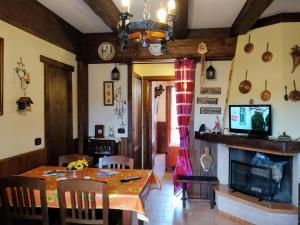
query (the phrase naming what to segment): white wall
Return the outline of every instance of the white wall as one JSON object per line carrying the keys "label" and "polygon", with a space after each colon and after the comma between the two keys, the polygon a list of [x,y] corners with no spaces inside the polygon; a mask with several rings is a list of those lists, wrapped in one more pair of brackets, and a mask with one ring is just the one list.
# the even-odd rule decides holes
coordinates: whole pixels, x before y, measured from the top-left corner
{"label": "white wall", "polygon": [[[230,71],[232,61],[213,61],[207,63],[207,68],[210,64],[215,68],[216,72],[216,80],[205,80],[203,87],[221,87],[221,95],[200,95],[200,76],[201,64],[197,63],[196,69],[195,86],[195,92],[194,99],[195,97],[194,114],[194,130],[197,132],[201,124],[204,124],[210,129],[214,127],[217,115],[222,123],[223,116],[226,97],[228,85],[228,82]],[[200,107],[222,107],[221,115],[211,114],[200,114]],[[208,97],[218,98],[218,105],[197,104],[197,97]]]}
{"label": "white wall", "polygon": [[[278,24],[256,29],[250,32],[251,36],[251,41],[255,46],[254,51],[250,54],[246,54],[243,49],[248,40],[248,35],[243,35],[238,37],[232,80],[231,93],[229,100],[229,104],[248,104],[250,99],[253,99],[255,104],[264,104],[260,97],[260,93],[263,92],[265,79],[268,79],[268,89],[272,92],[272,97],[270,101],[266,103],[272,105],[273,127],[273,136],[278,136],[285,131],[294,138],[300,137],[300,122],[299,118],[300,110],[300,102],[295,103],[290,101],[286,102],[283,97],[285,93],[284,86],[287,85],[289,93],[293,88],[293,80],[296,80],[297,89],[300,89],[300,68],[298,67],[293,74],[291,73],[292,67],[292,57],[290,56],[291,48],[295,45],[300,43],[300,23],[282,23]],[[252,83],[252,90],[247,94],[241,94],[238,89],[239,83],[245,78],[245,69],[248,69],[248,78]],[[270,44],[269,49],[273,54],[273,58],[271,62],[265,63],[261,60],[261,56],[266,50],[266,42]]]}
{"label": "white wall", "polygon": [[[114,106],[104,106],[103,101],[103,81],[111,81],[111,72],[115,66],[115,64],[89,64],[88,68],[89,80],[89,136],[95,136],[95,130],[94,126],[97,124],[103,124],[105,127],[104,135],[108,137],[108,128],[113,126],[114,132],[116,137],[128,137],[128,109],[126,104],[126,112],[124,115],[124,120],[126,127],[126,134],[118,134],[116,129],[120,128],[121,120],[118,120],[117,116],[114,113]],[[122,95],[128,104],[128,65],[117,65],[120,72],[120,81],[114,81],[114,90],[121,86],[122,90]]]}
{"label": "white wall", "polygon": [[[75,71],[73,75],[73,138],[77,138],[77,87],[76,56],[69,52],[6,23],[0,20],[0,37],[4,38],[4,115],[0,117],[0,141],[1,145],[0,154],[0,159],[20,154],[44,147],[44,64],[40,62],[40,55],[48,57],[75,67]],[[16,100],[23,95],[18,77],[14,70],[20,57],[23,57],[23,62],[31,76],[31,83],[27,90],[27,96],[30,96],[34,103],[32,106],[32,111],[20,114],[16,110]],[[34,146],[34,139],[38,137],[42,137],[42,144],[38,146]]]}

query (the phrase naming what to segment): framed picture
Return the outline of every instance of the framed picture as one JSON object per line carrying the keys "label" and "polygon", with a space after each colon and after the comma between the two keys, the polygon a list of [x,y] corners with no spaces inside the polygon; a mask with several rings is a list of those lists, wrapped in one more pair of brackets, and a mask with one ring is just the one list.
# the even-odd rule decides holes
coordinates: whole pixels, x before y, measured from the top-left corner
{"label": "framed picture", "polygon": [[200,114],[221,114],[221,107],[200,107]]}
{"label": "framed picture", "polygon": [[113,106],[114,104],[114,85],[113,81],[104,81],[103,84],[103,88],[104,94],[103,92],[104,102],[104,106]]}
{"label": "framed picture", "polygon": [[207,94],[216,95],[220,95],[221,93],[221,87],[202,87],[200,90],[200,94]]}
{"label": "framed picture", "polygon": [[4,39],[2,38],[0,38],[0,115],[3,115],[3,81],[4,65]]}
{"label": "framed picture", "polygon": [[197,104],[204,104],[217,105],[218,103],[218,98],[214,98],[202,97],[197,97]]}

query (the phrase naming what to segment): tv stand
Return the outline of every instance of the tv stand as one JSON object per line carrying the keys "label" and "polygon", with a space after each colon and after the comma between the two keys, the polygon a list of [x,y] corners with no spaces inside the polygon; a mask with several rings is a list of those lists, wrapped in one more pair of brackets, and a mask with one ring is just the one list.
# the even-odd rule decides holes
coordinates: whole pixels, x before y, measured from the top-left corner
{"label": "tv stand", "polygon": [[257,138],[253,137],[248,137],[236,135],[213,134],[209,133],[200,134],[199,132],[195,132],[195,138],[201,140],[213,143],[217,143],[226,144],[232,147],[240,148],[245,150],[252,151],[263,152],[271,154],[291,156],[300,153],[300,142],[294,141],[285,141],[285,142],[274,140]]}

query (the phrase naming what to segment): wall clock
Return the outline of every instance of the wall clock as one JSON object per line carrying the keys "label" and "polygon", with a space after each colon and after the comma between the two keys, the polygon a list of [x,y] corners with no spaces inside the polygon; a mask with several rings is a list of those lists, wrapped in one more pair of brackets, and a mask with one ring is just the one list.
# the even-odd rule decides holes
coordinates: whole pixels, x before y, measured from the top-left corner
{"label": "wall clock", "polygon": [[114,57],[115,53],[115,47],[109,42],[104,42],[102,43],[101,43],[98,49],[98,54],[101,59],[106,61],[110,60]]}
{"label": "wall clock", "polygon": [[104,136],[104,125],[95,125],[95,137],[98,138],[103,138]]}

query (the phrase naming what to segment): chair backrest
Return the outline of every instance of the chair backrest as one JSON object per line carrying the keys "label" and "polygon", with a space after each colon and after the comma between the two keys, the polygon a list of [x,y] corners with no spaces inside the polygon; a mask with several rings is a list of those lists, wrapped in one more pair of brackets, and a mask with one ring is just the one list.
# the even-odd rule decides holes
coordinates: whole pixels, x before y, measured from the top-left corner
{"label": "chair backrest", "polygon": [[81,160],[84,159],[88,161],[89,165],[90,166],[94,166],[92,165],[93,163],[93,157],[86,155],[74,154],[70,154],[68,155],[63,155],[59,157],[59,166],[67,166],[68,164],[69,163],[77,160]]}
{"label": "chair backrest", "polygon": [[103,168],[103,167],[107,166],[107,168],[124,169],[133,169],[134,163],[134,159],[127,157],[118,155],[116,156],[105,157],[99,158],[99,168]]}
{"label": "chair backrest", "polygon": [[[37,220],[41,220],[43,225],[49,225],[48,210],[47,206],[46,189],[45,179],[27,177],[17,176],[10,177],[0,178],[0,192],[2,207],[3,205],[5,224],[10,225],[14,224],[12,220],[14,219]],[[37,196],[40,200],[40,204],[37,208],[36,201]],[[39,193],[38,195],[35,193]]]}
{"label": "chair backrest", "polygon": [[[108,217],[109,201],[107,189],[107,184],[101,182],[89,180],[79,179],[72,179],[66,180],[58,181],[57,186],[59,205],[60,209],[61,225],[65,225],[69,223],[82,224],[99,224],[108,225]],[[96,194],[102,194],[102,208],[103,216],[101,219],[97,219],[96,210]],[[66,201],[66,194],[70,196],[70,203]],[[69,203],[71,208],[67,207]]]}

